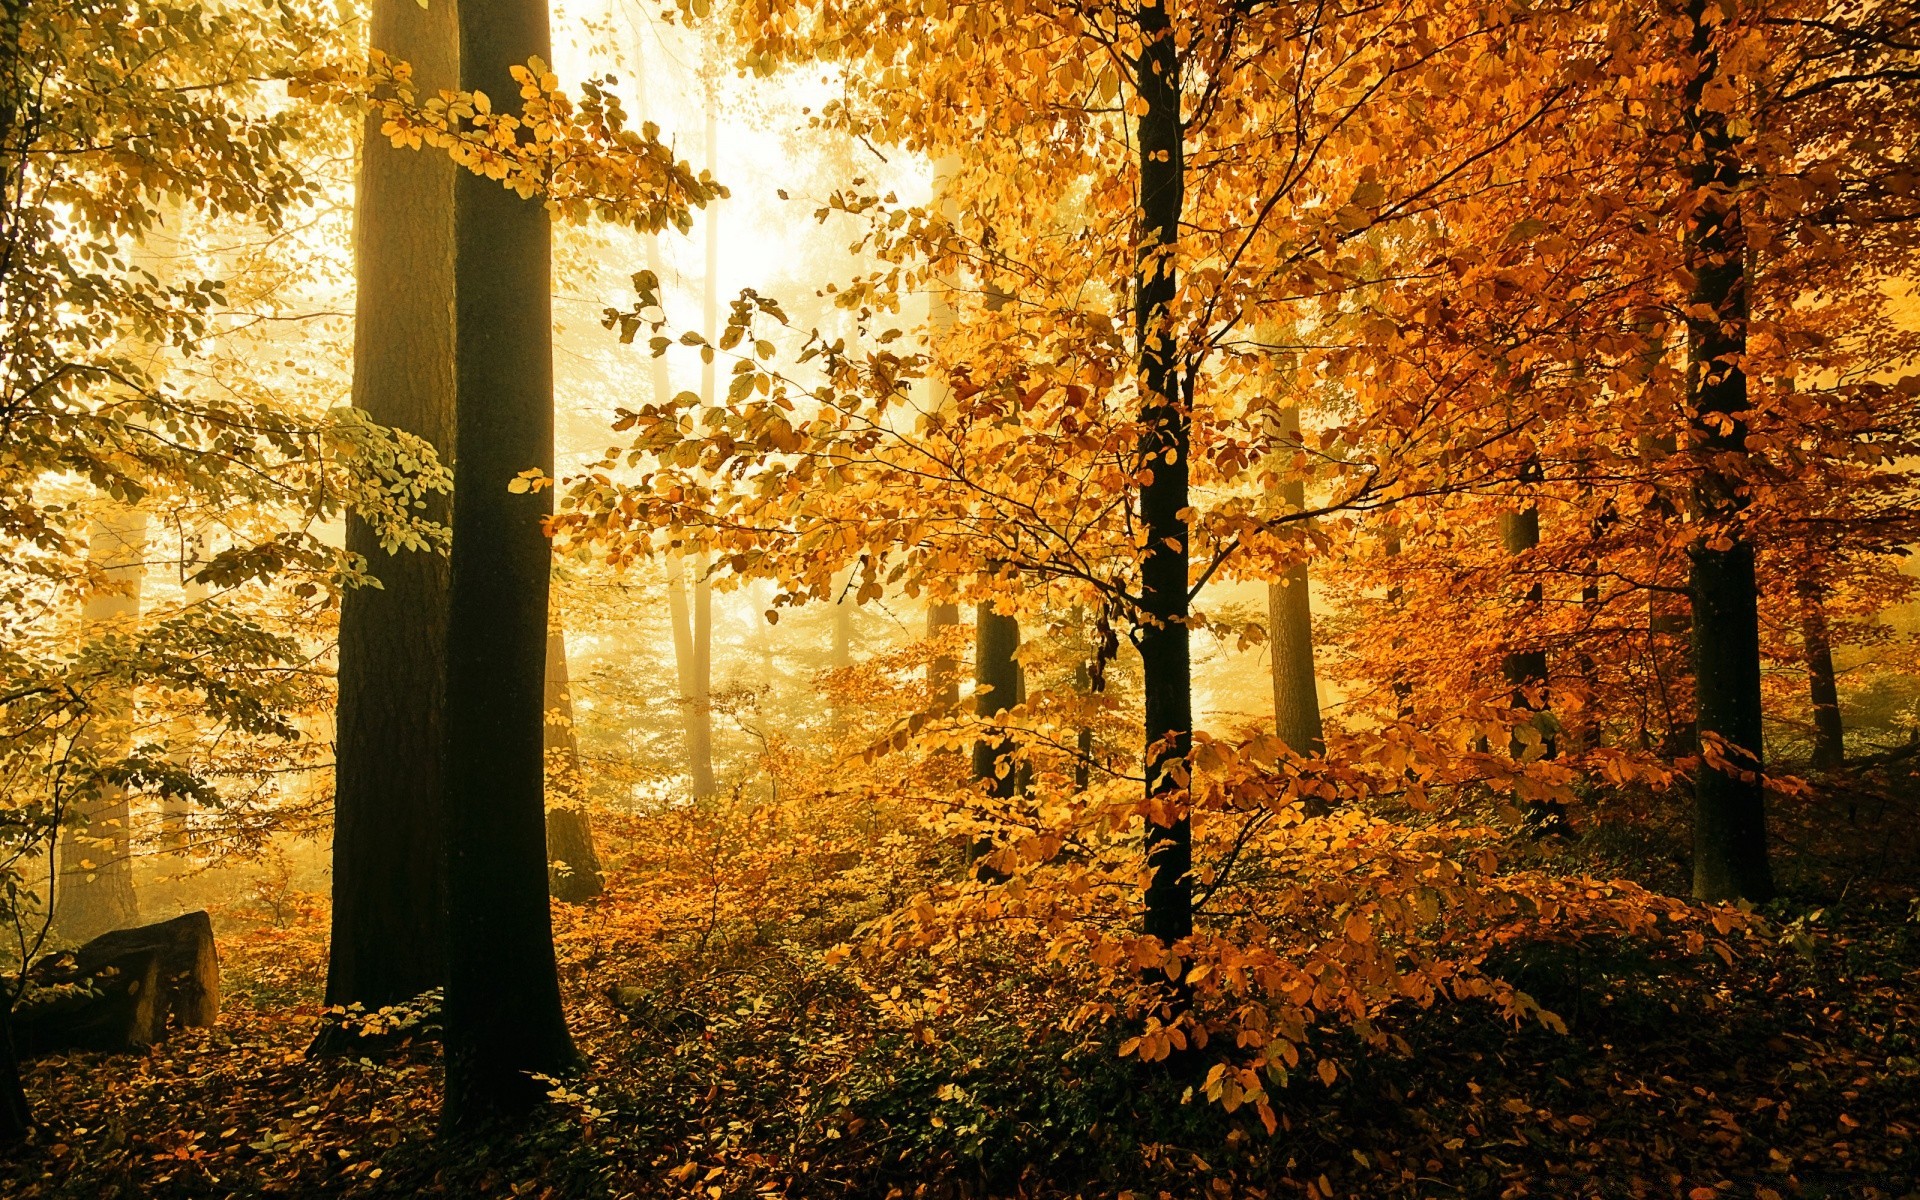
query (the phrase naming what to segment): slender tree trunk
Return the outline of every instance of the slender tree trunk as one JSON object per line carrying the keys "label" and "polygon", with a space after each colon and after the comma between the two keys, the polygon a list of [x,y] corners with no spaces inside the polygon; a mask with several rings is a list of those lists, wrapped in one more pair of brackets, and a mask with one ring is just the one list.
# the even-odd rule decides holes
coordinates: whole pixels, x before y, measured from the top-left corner
{"label": "slender tree trunk", "polygon": [[546,756],[546,831],[549,860],[549,886],[552,896],[571,903],[582,903],[601,894],[603,887],[602,869],[595,847],[588,804],[588,793],[579,753],[564,632],[557,625],[549,631],[546,654],[544,751]]}
{"label": "slender tree trunk", "polygon": [[[208,584],[194,577],[208,558],[205,533],[192,532],[182,536],[179,568],[184,608],[192,609],[205,603],[209,595]],[[183,856],[191,853],[191,802],[183,796],[165,795],[160,800],[160,844],[168,854]],[[195,737],[190,718],[185,718],[179,729],[168,733],[169,759],[184,765],[187,758],[187,751],[171,747],[183,747]]]}
{"label": "slender tree trunk", "polygon": [[[949,715],[959,704],[959,664],[950,654],[942,653],[934,658],[930,666],[930,683],[934,712],[939,715]],[[929,638],[938,638],[959,624],[959,605],[950,602],[929,604],[927,617]]]}
{"label": "slender tree trunk", "polygon": [[[1515,708],[1544,711],[1544,700],[1536,702],[1531,694],[1544,687],[1548,679],[1548,664],[1545,649],[1511,649],[1502,659],[1502,674],[1512,689],[1512,702]],[[1528,505],[1520,509],[1502,514],[1499,523],[1504,551],[1510,556],[1520,556],[1536,548],[1541,540],[1538,507]],[[1525,592],[1525,615],[1529,621],[1537,621],[1543,597],[1543,586],[1535,581]],[[1553,753],[1554,743],[1551,731],[1541,730],[1547,753]],[[1519,758],[1525,745],[1516,735],[1511,746],[1512,755]]]}
{"label": "slender tree trunk", "polygon": [[[693,551],[693,578],[684,584],[684,560],[674,559],[668,563],[668,585],[674,623],[674,650],[680,671],[682,716],[687,742],[687,774],[693,778],[693,796],[714,795],[714,755],[712,745],[712,586],[707,577],[707,550]],[[701,213],[707,245],[707,272],[701,283],[701,324],[709,345],[720,337],[720,210],[710,207]],[[718,124],[714,118],[714,96],[710,82],[707,87],[707,168],[712,169],[718,142]],[[701,362],[701,404],[711,408],[714,401],[714,362],[704,358]],[[686,602],[691,588],[691,612]]]}
{"label": "slender tree trunk", "polygon": [[853,618],[855,604],[846,597],[852,586],[853,572],[849,570],[848,577],[835,586],[833,601],[832,641],[830,663],[834,669],[841,669],[852,665]]}
{"label": "slender tree trunk", "polygon": [[[1269,634],[1272,655],[1271,668],[1276,734],[1298,755],[1324,754],[1325,746],[1315,669],[1308,565],[1301,561],[1268,586]],[[1305,508],[1305,480],[1288,477],[1279,486],[1280,498],[1287,511],[1298,512]],[[1299,410],[1293,406],[1281,411],[1278,422],[1281,435],[1297,435],[1299,431]]]}
{"label": "slender tree trunk", "polygon": [[1188,620],[1189,545],[1187,524],[1190,426],[1182,395],[1171,308],[1176,294],[1176,250],[1184,199],[1184,161],[1179,54],[1165,3],[1135,10],[1144,45],[1136,62],[1135,88],[1144,109],[1137,118],[1141,223],[1135,285],[1135,334],[1138,341],[1144,482],[1138,495],[1146,545],[1141,566],[1141,618],[1137,636],[1143,669],[1147,791],[1151,812],[1145,837],[1149,880],[1144,899],[1144,932],[1171,946],[1192,933],[1192,832],[1188,793],[1177,778],[1192,747],[1191,673]]}
{"label": "slender tree trunk", "polygon": [[[975,698],[978,716],[989,719],[1008,711],[1020,702],[1021,672],[1017,657],[1021,636],[1017,617],[1000,614],[992,603],[980,603],[976,610]],[[973,747],[973,777],[990,784],[990,794],[1004,799],[1016,795],[1015,771],[1005,761],[1014,749],[1007,739],[981,739]]]}
{"label": "slender tree trunk", "polygon": [[[561,1004],[552,938],[544,834],[544,690],[551,552],[541,524],[552,508],[549,490],[508,490],[521,471],[554,469],[549,220],[541,199],[522,199],[493,180],[462,171],[455,185],[457,422],[446,702],[449,966],[444,1017],[446,1057],[445,1127],[457,1133],[524,1114],[543,1100],[544,1088],[531,1073],[564,1073],[576,1060]],[[508,68],[550,52],[545,0],[464,0],[460,10],[461,86],[502,100],[519,94]]]}
{"label": "slender tree trunk", "polygon": [[1745,259],[1747,249],[1738,197],[1742,172],[1725,113],[1702,101],[1718,67],[1707,0],[1691,0],[1692,46],[1700,65],[1687,87],[1687,114],[1700,156],[1690,175],[1698,205],[1686,225],[1686,245],[1694,282],[1690,296],[1688,386],[1694,452],[1703,460],[1692,497],[1700,518],[1714,530],[1689,547],[1693,651],[1698,737],[1721,739],[1738,766],[1720,770],[1703,760],[1695,779],[1694,896],[1704,900],[1765,900],[1774,893],[1766,837],[1762,766],[1761,682],[1754,549],[1733,518],[1745,502],[1720,461],[1744,455],[1748,398],[1744,370],[1748,300]]}
{"label": "slender tree trunk", "polygon": [[[105,932],[139,923],[132,869],[131,812],[127,792],[118,785],[108,784],[77,806],[77,818],[62,831],[54,911],[59,930],[78,943]],[[115,505],[107,509],[91,524],[88,558],[103,572],[112,590],[94,593],[84,603],[83,624],[90,639],[110,630],[129,634],[139,618],[148,522],[142,511]],[[132,707],[130,696],[115,694],[95,696],[95,712],[82,736],[95,752],[107,758],[120,758],[129,750]]]}
{"label": "slender tree trunk", "polygon": [[[984,602],[976,606],[975,693],[976,714],[984,719],[1006,713],[1022,701],[1023,679],[1017,655],[1020,645],[1020,628],[1016,617],[999,613],[993,604]],[[1019,795],[1022,782],[1020,771],[1013,760],[1014,746],[1010,738],[988,737],[975,741],[972,752],[973,778],[986,784],[988,795],[1003,801]],[[982,836],[969,847],[969,859],[976,862],[993,851],[993,840]],[[974,869],[979,877],[998,880],[1003,876],[981,864]]]}
{"label": "slender tree trunk", "polygon": [[[684,557],[670,554],[667,565],[667,584],[684,739],[692,790],[696,799],[711,796],[717,790],[712,767],[710,694],[704,656],[700,652],[701,634],[711,627],[701,610],[710,611],[710,592],[697,581],[692,588],[693,602],[690,606]],[[704,556],[697,556],[695,566],[696,574],[705,575]]]}
{"label": "slender tree trunk", "polygon": [[[1395,701],[1396,720],[1410,721],[1414,715],[1412,684],[1403,668],[1397,665],[1389,687]],[[1389,526],[1384,537],[1383,552],[1385,557],[1396,558],[1402,553],[1402,540],[1396,526]],[[1396,583],[1389,588],[1386,598],[1388,607],[1398,614],[1404,606],[1404,589]],[[1394,638],[1394,646],[1397,651],[1402,646],[1402,639]]]}
{"label": "slender tree trunk", "polygon": [[1803,607],[1802,626],[1804,652],[1809,678],[1809,688],[1814,717],[1814,739],[1812,766],[1829,771],[1842,765],[1845,757],[1844,730],[1838,697],[1836,675],[1821,589],[1816,581],[1810,578],[1802,581],[1800,588]]}
{"label": "slender tree trunk", "polygon": [[[831,603],[831,641],[829,659],[829,668],[837,671],[851,666],[854,604],[847,600],[846,591],[851,585],[854,572],[850,569],[845,578],[834,582]],[[843,736],[849,729],[849,713],[840,700],[842,692],[835,689],[831,709],[831,725],[835,737]]]}
{"label": "slender tree trunk", "polygon": [[[442,986],[446,979],[442,804],[448,559],[439,553],[410,550],[388,555],[364,521],[348,519],[347,549],[362,556],[381,585],[347,592],[340,613],[331,925],[326,1004],[379,1008]],[[380,133],[377,116],[364,129],[355,211],[356,300],[353,401],[377,422],[421,436],[450,462],[454,435],[454,163],[444,154],[394,148]],[[409,63],[425,95],[458,85],[458,31],[453,2],[420,6],[415,0],[373,0],[371,45]],[[430,497],[424,516],[445,523],[451,514],[444,497]]]}

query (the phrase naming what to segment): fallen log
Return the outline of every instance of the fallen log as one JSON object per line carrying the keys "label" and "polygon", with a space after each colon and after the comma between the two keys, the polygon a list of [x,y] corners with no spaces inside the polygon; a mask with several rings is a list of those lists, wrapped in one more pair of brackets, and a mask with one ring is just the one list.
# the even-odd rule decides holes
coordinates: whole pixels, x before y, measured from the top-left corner
{"label": "fallen log", "polygon": [[28,971],[25,988],[11,1015],[18,1054],[25,1057],[67,1050],[138,1051],[164,1040],[172,1027],[210,1027],[216,1022],[219,1005],[219,971],[210,918],[203,910],[147,926],[110,931],[74,950],[45,956]]}

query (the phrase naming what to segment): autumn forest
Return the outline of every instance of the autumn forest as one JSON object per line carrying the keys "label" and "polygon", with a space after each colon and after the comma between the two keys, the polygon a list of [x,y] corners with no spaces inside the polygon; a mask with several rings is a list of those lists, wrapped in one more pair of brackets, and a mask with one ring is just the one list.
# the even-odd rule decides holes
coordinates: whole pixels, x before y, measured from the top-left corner
{"label": "autumn forest", "polygon": [[1920,51],[1920,7],[1880,0],[0,0],[0,1195],[11,1197],[1358,1198],[1920,1198],[1920,624]]}

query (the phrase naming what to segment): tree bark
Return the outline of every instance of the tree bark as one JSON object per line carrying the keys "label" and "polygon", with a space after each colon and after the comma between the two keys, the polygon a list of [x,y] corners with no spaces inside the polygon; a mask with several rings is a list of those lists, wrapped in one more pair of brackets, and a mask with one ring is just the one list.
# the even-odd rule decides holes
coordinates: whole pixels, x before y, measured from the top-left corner
{"label": "tree bark", "polygon": [[[929,680],[934,711],[938,715],[949,715],[959,704],[959,665],[956,659],[944,653],[935,657],[930,665]],[[941,638],[947,630],[959,625],[959,606],[954,603],[935,603],[928,606],[928,637]]]}
{"label": "tree bark", "polygon": [[[1020,646],[1020,629],[1016,616],[1000,614],[992,603],[984,602],[976,606],[975,703],[977,716],[986,719],[1008,712],[1022,701],[1022,672],[1016,656]],[[972,751],[972,771],[974,779],[985,784],[988,796],[1009,801],[1020,793],[1022,775],[1013,759],[1015,745],[1006,737],[987,737],[975,741]],[[1005,877],[979,861],[994,850],[992,838],[980,837],[967,849],[977,877],[997,881]]]}
{"label": "tree bark", "polygon": [[[346,543],[382,585],[347,592],[340,613],[331,930],[325,1003],[376,1008],[404,1001],[443,984],[446,978],[442,800],[448,560],[438,552],[385,552],[365,522],[349,518]],[[353,399],[374,421],[421,436],[451,462],[454,433],[454,165],[445,154],[393,148],[373,117],[364,131],[355,212],[356,297]],[[422,6],[413,0],[374,0],[370,44],[412,64],[415,80],[427,96],[458,85],[458,26],[453,2]],[[429,497],[425,517],[445,523],[450,517],[445,497]]]}
{"label": "tree bark", "polygon": [[1192,739],[1188,580],[1190,549],[1187,524],[1190,424],[1181,389],[1172,307],[1176,292],[1176,249],[1184,200],[1184,163],[1179,54],[1165,4],[1141,5],[1135,13],[1144,44],[1136,62],[1135,88],[1145,110],[1137,117],[1140,226],[1135,285],[1135,335],[1138,342],[1142,435],[1140,454],[1147,479],[1139,488],[1140,519],[1145,533],[1137,640],[1143,667],[1147,794],[1152,813],[1145,832],[1149,879],[1144,899],[1143,931],[1170,946],[1192,934],[1192,834],[1188,791],[1181,780]]}
{"label": "tree bark", "polygon": [[[544,689],[551,552],[541,521],[551,513],[550,490],[508,490],[520,472],[554,470],[549,218],[540,198],[522,199],[496,182],[463,170],[455,184],[456,471],[447,648],[446,738],[448,970],[444,1017],[446,1064],[444,1127],[457,1134],[524,1115],[543,1100],[545,1088],[532,1075],[567,1072],[576,1062],[561,1003],[552,938],[544,833]],[[545,0],[465,0],[459,11],[462,87],[505,100],[519,94],[508,68],[551,53]]]}
{"label": "tree bark", "polygon": [[1831,770],[1842,765],[1845,758],[1844,733],[1829,631],[1821,591],[1816,581],[1807,578],[1801,585],[1803,646],[1809,678],[1809,689],[1814,718],[1814,742],[1811,762],[1816,769]]}
{"label": "tree bark", "polygon": [[[1268,586],[1269,634],[1271,645],[1271,669],[1276,733],[1289,748],[1301,755],[1323,755],[1325,747],[1315,668],[1308,565],[1301,561]],[[1278,488],[1285,511],[1298,512],[1305,508],[1305,480],[1287,477]],[[1290,406],[1279,413],[1279,433],[1299,435],[1299,410]]]}
{"label": "tree bark", "polygon": [[667,564],[667,584],[684,739],[692,790],[696,799],[713,795],[717,788],[712,767],[710,682],[706,665],[710,660],[699,650],[704,640],[710,647],[710,619],[703,615],[710,613],[710,592],[704,582],[704,557],[695,560],[697,578],[692,588],[693,605],[689,604],[684,557],[670,554]]}
{"label": "tree bark", "polygon": [[[1511,690],[1513,707],[1545,712],[1544,700],[1537,703],[1530,693],[1536,693],[1547,684],[1548,676],[1547,654],[1543,648],[1511,649],[1502,658],[1502,673]],[[1540,541],[1540,526],[1538,508],[1530,504],[1522,508],[1502,514],[1499,521],[1503,548],[1509,556],[1520,556],[1537,547]],[[1543,596],[1542,584],[1535,582],[1528,587],[1524,597],[1526,618],[1537,621]],[[1550,730],[1542,728],[1541,733],[1548,755],[1554,751],[1554,739]],[[1509,748],[1516,759],[1524,752],[1524,743],[1516,735]]]}
{"label": "tree bark", "polygon": [[1721,770],[1703,759],[1695,779],[1694,894],[1697,899],[1762,901],[1774,894],[1766,838],[1762,766],[1761,681],[1754,551],[1734,520],[1745,500],[1722,464],[1745,455],[1747,383],[1741,362],[1745,355],[1748,300],[1745,259],[1747,249],[1738,197],[1742,171],[1725,113],[1702,101],[1718,67],[1707,0],[1690,0],[1691,47],[1699,65],[1686,90],[1687,118],[1699,156],[1689,174],[1696,205],[1684,233],[1693,283],[1688,300],[1688,394],[1693,450],[1701,461],[1692,494],[1696,512],[1710,531],[1689,546],[1693,652],[1698,737],[1721,739],[1738,764]]}
{"label": "tree bark", "polygon": [[[1021,686],[1020,667],[1016,656],[1020,646],[1020,630],[1017,617],[1000,614],[992,603],[980,603],[976,610],[975,692],[977,713],[983,720],[1007,712],[1019,702]],[[1014,749],[1008,739],[978,739],[973,748],[972,760],[974,779],[989,783],[990,794],[1000,799],[1015,796],[1016,780],[1011,764],[1004,764]]]}
{"label": "tree bark", "polygon": [[604,880],[593,837],[586,782],[581,765],[571,697],[569,668],[564,632],[556,626],[549,630],[546,654],[544,751],[546,758],[546,830],[549,864],[549,890],[554,897],[570,903],[582,903],[603,893]]}
{"label": "tree bark", "polygon": [[[132,871],[131,813],[128,795],[122,786],[102,783],[96,792],[80,800],[61,833],[54,913],[58,929],[69,939],[81,941],[137,922],[137,904]],[[147,516],[138,509],[115,505],[105,508],[91,525],[88,558],[105,576],[110,590],[93,593],[84,601],[82,621],[89,639],[110,631],[130,633],[139,620],[147,536]],[[132,698],[119,693],[94,697],[94,711],[81,738],[96,753],[107,759],[123,757],[129,748]]]}

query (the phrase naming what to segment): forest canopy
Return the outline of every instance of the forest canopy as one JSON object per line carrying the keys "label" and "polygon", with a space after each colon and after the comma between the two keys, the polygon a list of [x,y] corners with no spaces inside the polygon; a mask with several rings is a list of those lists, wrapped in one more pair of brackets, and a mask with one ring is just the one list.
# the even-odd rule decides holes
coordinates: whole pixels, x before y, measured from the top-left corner
{"label": "forest canopy", "polygon": [[1904,1196],[1920,1181],[1914,985],[1920,981],[1920,599],[1908,555],[1920,532],[1920,14],[1895,0],[1116,1],[594,0],[8,0],[0,31],[0,1176],[8,1195],[870,1196]]}

